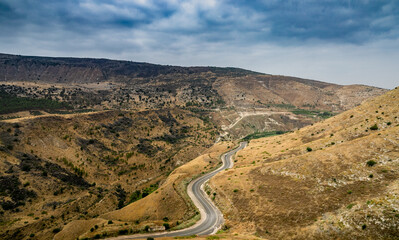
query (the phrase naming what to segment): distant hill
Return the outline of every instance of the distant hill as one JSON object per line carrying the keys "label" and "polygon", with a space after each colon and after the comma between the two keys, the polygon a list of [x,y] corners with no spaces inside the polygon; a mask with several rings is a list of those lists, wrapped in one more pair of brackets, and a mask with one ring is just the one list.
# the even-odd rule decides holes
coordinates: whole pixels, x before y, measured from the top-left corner
{"label": "distant hill", "polygon": [[[197,67],[180,67],[103,59],[35,57],[0,54],[0,91],[19,97],[35,98],[43,98],[67,103],[77,109],[94,109],[98,110],[111,109],[133,110],[154,109],[180,107],[207,116],[225,131],[225,137],[242,137],[258,131],[286,131],[301,127],[356,106],[366,99],[383,93],[387,90],[369,86],[357,85],[344,86],[299,78],[264,74],[237,68]],[[11,109],[21,109],[15,106]]]}

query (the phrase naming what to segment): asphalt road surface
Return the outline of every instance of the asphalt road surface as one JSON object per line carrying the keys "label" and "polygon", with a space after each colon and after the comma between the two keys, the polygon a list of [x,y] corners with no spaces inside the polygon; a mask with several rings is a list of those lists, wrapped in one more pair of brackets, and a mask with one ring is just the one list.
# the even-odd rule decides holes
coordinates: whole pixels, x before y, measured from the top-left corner
{"label": "asphalt road surface", "polygon": [[116,240],[129,239],[141,239],[151,237],[155,238],[164,237],[189,236],[194,235],[210,235],[216,233],[224,223],[223,215],[210,199],[203,189],[203,185],[211,178],[218,173],[233,166],[232,156],[238,151],[246,147],[248,142],[241,142],[240,146],[222,155],[222,166],[214,171],[206,174],[192,181],[188,186],[188,194],[200,212],[201,218],[196,224],[188,228],[176,231],[144,234],[138,234],[127,236],[122,236],[111,238]]}

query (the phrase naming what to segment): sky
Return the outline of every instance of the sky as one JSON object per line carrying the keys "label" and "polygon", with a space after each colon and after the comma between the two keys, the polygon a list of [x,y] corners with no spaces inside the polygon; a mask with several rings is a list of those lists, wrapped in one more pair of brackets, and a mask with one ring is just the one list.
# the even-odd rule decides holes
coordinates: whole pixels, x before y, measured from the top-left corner
{"label": "sky", "polygon": [[341,84],[363,84],[392,89],[399,85],[399,0],[204,0],[8,0],[0,0],[0,52],[13,54],[43,56],[94,57],[185,66],[204,66],[239,67],[264,73],[299,77]]}

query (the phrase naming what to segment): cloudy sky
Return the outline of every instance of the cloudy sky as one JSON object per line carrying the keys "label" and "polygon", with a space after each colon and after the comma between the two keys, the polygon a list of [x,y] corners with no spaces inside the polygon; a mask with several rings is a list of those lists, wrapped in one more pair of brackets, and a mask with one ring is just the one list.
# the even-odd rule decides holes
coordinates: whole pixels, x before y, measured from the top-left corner
{"label": "cloudy sky", "polygon": [[341,84],[365,84],[387,88],[393,88],[399,85],[399,0],[211,0],[10,0],[0,0],[0,52],[25,55],[89,57],[118,59],[184,66],[233,66],[273,74],[296,76]]}

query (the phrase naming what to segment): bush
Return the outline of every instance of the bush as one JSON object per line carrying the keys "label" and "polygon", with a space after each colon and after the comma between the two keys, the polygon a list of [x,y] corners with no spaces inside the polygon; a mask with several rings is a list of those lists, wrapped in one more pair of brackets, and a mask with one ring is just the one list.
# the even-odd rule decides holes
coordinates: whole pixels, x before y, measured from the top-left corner
{"label": "bush", "polygon": [[113,222],[114,221],[110,220],[109,219],[108,224],[113,224]]}
{"label": "bush", "polygon": [[312,148],[308,147],[305,149],[309,152],[313,151],[312,150]]}
{"label": "bush", "polygon": [[168,223],[164,223],[163,226],[165,227],[165,231],[166,230],[170,229],[170,225]]}
{"label": "bush", "polygon": [[54,233],[57,233],[61,231],[61,229],[60,228],[56,228],[55,229],[54,228],[52,232]]}
{"label": "bush", "polygon": [[375,165],[377,163],[373,160],[368,160],[370,161],[367,161],[366,165],[367,163],[367,166],[371,167]]}
{"label": "bush", "polygon": [[147,240],[154,240],[154,238],[152,237],[148,237]]}
{"label": "bush", "polygon": [[238,192],[238,189],[234,189],[233,192],[236,192],[234,193]]}
{"label": "bush", "polygon": [[378,130],[378,128],[377,124],[375,124],[369,128],[371,129],[369,130]]}
{"label": "bush", "polygon": [[119,235],[124,235],[128,234],[129,230],[127,229],[123,229],[118,231]]}

